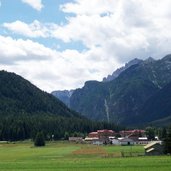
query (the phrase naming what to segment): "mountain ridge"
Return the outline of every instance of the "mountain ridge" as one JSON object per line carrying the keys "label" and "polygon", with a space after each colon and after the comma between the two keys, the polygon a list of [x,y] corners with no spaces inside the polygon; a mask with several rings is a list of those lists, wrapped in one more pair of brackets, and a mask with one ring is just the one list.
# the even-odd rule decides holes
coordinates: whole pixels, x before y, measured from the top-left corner
{"label": "mountain ridge", "polygon": [[95,81],[87,81],[83,87],[75,90],[70,98],[70,102],[71,108],[81,113],[85,116],[89,118],[94,120],[98,120],[113,121],[119,124],[132,125],[137,122],[136,117],[143,105],[148,99],[154,95],[171,81],[171,55],[166,55],[163,59],[155,60],[150,57],[143,61],[141,61],[130,66],[119,74],[117,77],[110,81],[105,81],[101,82]]}
{"label": "mountain ridge", "polygon": [[124,66],[117,69],[111,74],[113,75],[108,75],[108,76],[103,78],[103,82],[106,82],[111,81],[115,79],[123,72],[127,69],[132,66],[140,63],[144,61],[137,58],[134,58],[134,59],[125,64]]}

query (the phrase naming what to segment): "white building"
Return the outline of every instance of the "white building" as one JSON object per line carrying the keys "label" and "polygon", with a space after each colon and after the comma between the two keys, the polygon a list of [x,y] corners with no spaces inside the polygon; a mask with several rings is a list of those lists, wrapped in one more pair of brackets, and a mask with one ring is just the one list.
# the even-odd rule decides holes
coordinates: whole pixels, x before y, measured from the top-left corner
{"label": "white building", "polygon": [[120,140],[120,145],[133,145],[137,143],[133,140],[129,138],[125,138],[127,137],[120,139],[119,142]]}
{"label": "white building", "polygon": [[112,139],[112,144],[115,145],[120,145],[120,141],[117,139]]}

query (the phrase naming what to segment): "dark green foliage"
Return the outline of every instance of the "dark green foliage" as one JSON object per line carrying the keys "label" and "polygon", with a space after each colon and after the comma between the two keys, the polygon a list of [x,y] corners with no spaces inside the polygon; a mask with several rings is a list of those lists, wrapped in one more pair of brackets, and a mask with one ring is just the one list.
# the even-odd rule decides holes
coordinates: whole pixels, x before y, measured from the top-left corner
{"label": "dark green foliage", "polygon": [[64,136],[64,140],[68,140],[69,138],[69,133],[67,132],[65,132]]}
{"label": "dark green foliage", "polygon": [[165,127],[164,129],[163,127],[161,137],[160,138],[161,140],[165,139],[167,135],[167,131]]}
{"label": "dark green foliage", "polygon": [[148,140],[152,141],[150,140],[155,140],[155,128],[151,127],[147,127],[145,131],[146,131],[146,135],[148,139]]}
{"label": "dark green foliage", "polygon": [[38,132],[35,138],[34,143],[35,146],[45,146],[45,140],[44,136],[42,132]]}
{"label": "dark green foliage", "polygon": [[164,140],[166,138],[167,134],[167,130],[164,126],[163,128],[158,128],[157,131],[156,131],[158,136],[160,140]]}
{"label": "dark green foliage", "polygon": [[[108,117],[110,121],[117,123],[133,126],[141,124],[145,124],[149,122],[155,121],[159,119],[163,119],[170,116],[171,121],[170,102],[170,96],[171,94],[169,88],[168,90],[164,89],[165,93],[164,99],[162,94],[156,97],[155,96],[161,89],[171,82],[171,55],[169,55],[160,60],[147,60],[140,63],[132,66],[127,69],[120,74],[117,78],[109,82],[99,82],[95,81],[87,82],[83,88],[75,91],[74,92],[70,100],[70,104],[73,109],[81,113],[85,116],[91,119],[96,120],[103,120],[107,121]],[[156,102],[153,105],[154,98]],[[165,124],[168,120],[167,121],[163,121]],[[149,99],[155,97],[151,100]]]}
{"label": "dark green foliage", "polygon": [[19,115],[24,113],[28,113],[31,115],[37,113],[35,114],[42,113],[46,113],[64,116],[68,117],[77,116],[75,117],[80,117],[76,112],[72,111],[68,108],[60,101],[50,94],[47,93],[42,91],[33,85],[28,81],[17,75],[13,73],[9,73],[4,71],[0,71],[0,115],[7,115],[12,114]]}
{"label": "dark green foliage", "polygon": [[168,129],[167,135],[164,141],[164,153],[167,154],[169,154],[167,153],[171,154],[171,125]]}
{"label": "dark green foliage", "polygon": [[1,117],[0,124],[0,141],[4,140],[13,141],[28,139],[32,138],[35,139],[37,133],[40,130],[44,133],[45,139],[50,140],[54,134],[53,140],[56,140],[68,137],[67,133],[68,131],[69,136],[78,135],[85,136],[81,133],[88,133],[92,131],[95,131],[99,129],[112,129],[117,131],[120,129],[113,124],[112,124],[93,122],[85,119],[85,120],[78,118],[73,118],[75,117],[68,118],[59,116],[49,115],[41,114],[43,115],[38,115],[30,116],[26,115],[16,116]]}

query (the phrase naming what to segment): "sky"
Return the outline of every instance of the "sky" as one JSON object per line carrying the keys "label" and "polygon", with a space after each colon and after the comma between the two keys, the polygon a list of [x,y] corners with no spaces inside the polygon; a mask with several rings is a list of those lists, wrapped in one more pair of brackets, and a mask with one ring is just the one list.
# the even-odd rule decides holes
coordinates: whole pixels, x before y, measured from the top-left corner
{"label": "sky", "polygon": [[101,81],[106,76],[132,59],[135,58],[145,59],[149,57],[160,59],[171,52],[171,0],[92,0],[91,1],[85,0],[0,0],[0,70],[4,70],[17,73],[27,79],[41,89],[48,92],[55,90],[68,90],[82,87],[87,80],[96,80]]}

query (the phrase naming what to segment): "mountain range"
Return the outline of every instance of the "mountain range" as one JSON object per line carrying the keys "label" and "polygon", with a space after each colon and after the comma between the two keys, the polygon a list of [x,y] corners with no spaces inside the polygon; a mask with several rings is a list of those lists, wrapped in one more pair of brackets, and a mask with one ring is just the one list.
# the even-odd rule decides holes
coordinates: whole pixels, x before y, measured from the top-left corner
{"label": "mountain range", "polygon": [[70,107],[80,113],[89,118],[93,120],[100,120],[122,124],[130,126],[138,125],[151,124],[161,124],[166,125],[171,119],[171,98],[168,94],[170,89],[171,75],[171,55],[168,55],[163,58],[159,60],[155,60],[151,57],[143,61],[144,60],[135,59],[129,62],[123,67],[114,71],[112,75],[104,78],[102,82],[94,81],[87,81],[83,88],[75,89],[69,99]]}

